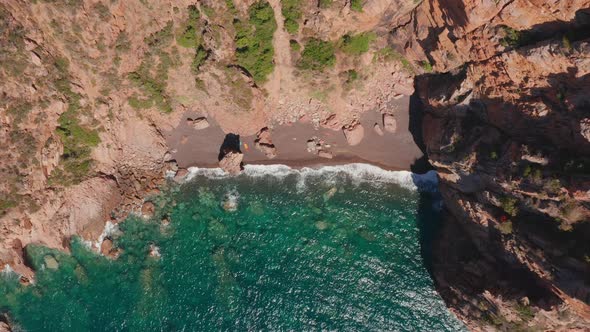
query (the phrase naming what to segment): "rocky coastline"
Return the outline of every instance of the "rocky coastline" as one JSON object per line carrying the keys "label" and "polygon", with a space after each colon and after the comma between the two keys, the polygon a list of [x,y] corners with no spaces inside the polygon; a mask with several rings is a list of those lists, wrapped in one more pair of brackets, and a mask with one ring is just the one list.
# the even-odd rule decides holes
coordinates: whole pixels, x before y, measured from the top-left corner
{"label": "rocky coastline", "polygon": [[[326,9],[311,1],[301,6],[301,25],[296,32],[287,32],[281,0],[268,0],[275,19],[273,70],[263,82],[236,63],[236,30],[231,15],[246,22],[254,1],[233,0],[234,9],[214,1],[198,2],[199,18],[191,22],[192,1],[110,2],[79,0],[75,4],[9,1],[1,4],[0,138],[6,147],[0,153],[0,266],[8,266],[30,283],[34,275],[22,253],[28,244],[41,244],[66,251],[72,235],[95,241],[109,222],[116,224],[132,213],[151,215],[150,195],[158,194],[170,175],[180,182],[190,166],[219,167],[237,175],[245,164],[286,164],[296,167],[362,162],[392,170],[437,171],[445,204],[444,220],[428,252],[430,272],[447,306],[473,331],[502,330],[586,330],[590,323],[590,96],[590,1],[492,0],[435,1],[365,0],[361,12],[351,8],[351,1],[335,1]],[[299,48],[317,39],[333,42],[332,66],[311,72],[301,68],[305,54]],[[192,25],[199,27],[199,45],[182,33]],[[358,51],[345,43],[355,37],[371,46]],[[0,332],[10,328],[0,318]]]}

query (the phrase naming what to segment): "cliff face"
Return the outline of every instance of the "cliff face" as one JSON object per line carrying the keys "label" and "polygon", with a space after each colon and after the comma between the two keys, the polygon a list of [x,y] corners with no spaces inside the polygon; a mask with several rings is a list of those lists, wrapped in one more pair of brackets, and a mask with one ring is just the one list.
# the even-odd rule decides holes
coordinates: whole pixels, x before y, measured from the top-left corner
{"label": "cliff face", "polygon": [[586,1],[549,2],[545,1],[466,1],[462,4],[440,1],[427,1],[417,9],[410,23],[391,34],[394,42],[408,47],[408,56],[422,57],[432,65],[435,73],[420,75],[416,80],[416,93],[422,104],[420,110],[414,110],[422,119],[421,135],[428,158],[439,174],[441,189],[449,215],[435,247],[433,273],[441,293],[450,306],[474,329],[489,327],[511,330],[515,328],[571,329],[587,327],[590,317],[590,192],[590,137],[587,132],[590,115],[590,24],[590,3]]}

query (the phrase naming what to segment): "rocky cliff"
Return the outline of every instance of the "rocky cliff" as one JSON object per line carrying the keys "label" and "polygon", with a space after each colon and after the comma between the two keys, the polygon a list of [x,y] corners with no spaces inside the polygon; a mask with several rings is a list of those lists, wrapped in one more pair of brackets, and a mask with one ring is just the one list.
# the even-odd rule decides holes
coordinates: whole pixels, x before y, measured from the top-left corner
{"label": "rocky cliff", "polygon": [[590,33],[590,1],[535,2],[531,1],[466,1],[462,4],[444,1],[427,1],[416,9],[407,25],[392,32],[392,40],[407,49],[408,56],[421,57],[434,68],[432,73],[418,76],[416,80],[416,96],[420,101],[412,112],[422,121],[419,135],[431,163],[438,171],[444,200],[449,215],[435,247],[433,273],[442,295],[452,308],[474,329],[498,328],[503,330],[526,329],[584,329],[588,327],[590,295],[590,140],[588,133],[590,110]]}

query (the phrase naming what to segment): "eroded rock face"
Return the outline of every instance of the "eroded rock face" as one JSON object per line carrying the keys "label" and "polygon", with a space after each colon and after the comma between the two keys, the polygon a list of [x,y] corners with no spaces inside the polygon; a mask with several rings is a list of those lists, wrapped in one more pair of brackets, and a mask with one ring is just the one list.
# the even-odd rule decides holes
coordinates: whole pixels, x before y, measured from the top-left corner
{"label": "eroded rock face", "polygon": [[[590,62],[584,60],[590,52],[590,40],[584,39],[565,45],[560,37],[536,42],[516,50],[494,55],[492,46],[480,48],[488,56],[480,60],[478,54],[461,70],[419,77],[416,83],[417,93],[424,105],[422,135],[431,164],[439,171],[440,189],[450,216],[449,236],[438,241],[448,241],[457,236],[466,239],[463,243],[452,244],[439,242],[439,253],[457,250],[451,257],[435,254],[434,275],[440,292],[456,313],[474,329],[480,329],[487,325],[485,317],[516,317],[504,326],[509,329],[522,319],[516,310],[526,296],[534,313],[542,307],[553,320],[548,321],[537,315],[528,324],[540,329],[580,328],[590,322],[590,283],[586,277],[590,271],[583,252],[590,252],[587,240],[590,216],[590,208],[578,184],[586,182],[590,143],[584,134],[590,96],[585,92],[590,85]],[[455,256],[468,251],[472,253],[459,272],[450,267]],[[544,4],[539,6],[553,6],[556,15],[575,12],[574,8],[562,3]],[[557,306],[565,306],[573,322],[571,326],[557,314]],[[476,31],[484,32],[489,27],[483,27],[463,36],[476,38]],[[524,2],[514,1],[506,8],[524,6]],[[449,68],[451,62],[440,59],[441,68]],[[531,22],[548,19],[540,12]],[[499,267],[513,272],[505,274],[498,271]],[[515,14],[507,12],[499,15],[507,18]],[[568,249],[572,247],[583,248],[575,252]],[[469,26],[474,23],[467,20],[464,24]],[[531,16],[538,13],[531,8]],[[439,53],[432,50],[431,57]]]}

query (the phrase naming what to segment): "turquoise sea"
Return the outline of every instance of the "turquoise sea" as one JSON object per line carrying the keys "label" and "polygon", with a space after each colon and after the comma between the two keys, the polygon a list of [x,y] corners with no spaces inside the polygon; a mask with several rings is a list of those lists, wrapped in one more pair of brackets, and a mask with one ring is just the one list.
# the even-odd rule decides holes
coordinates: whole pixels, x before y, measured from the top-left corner
{"label": "turquoise sea", "polygon": [[19,285],[14,274],[5,269],[0,282],[0,307],[25,331],[354,331],[459,331],[465,328],[447,309],[434,288],[421,253],[421,244],[427,245],[428,230],[418,226],[426,217],[429,225],[438,222],[433,200],[422,198],[412,183],[412,175],[405,172],[388,172],[366,165],[350,165],[312,170],[295,171],[281,166],[268,167],[250,166],[243,175],[229,178],[214,170],[193,170],[191,180],[181,185],[172,185],[153,200],[159,208],[154,219],[148,221],[133,217],[109,230],[109,235],[122,251],[118,259],[114,260],[97,255],[81,240],[72,240],[71,255],[34,245],[27,249],[28,259],[37,271],[35,283],[25,287]]}

